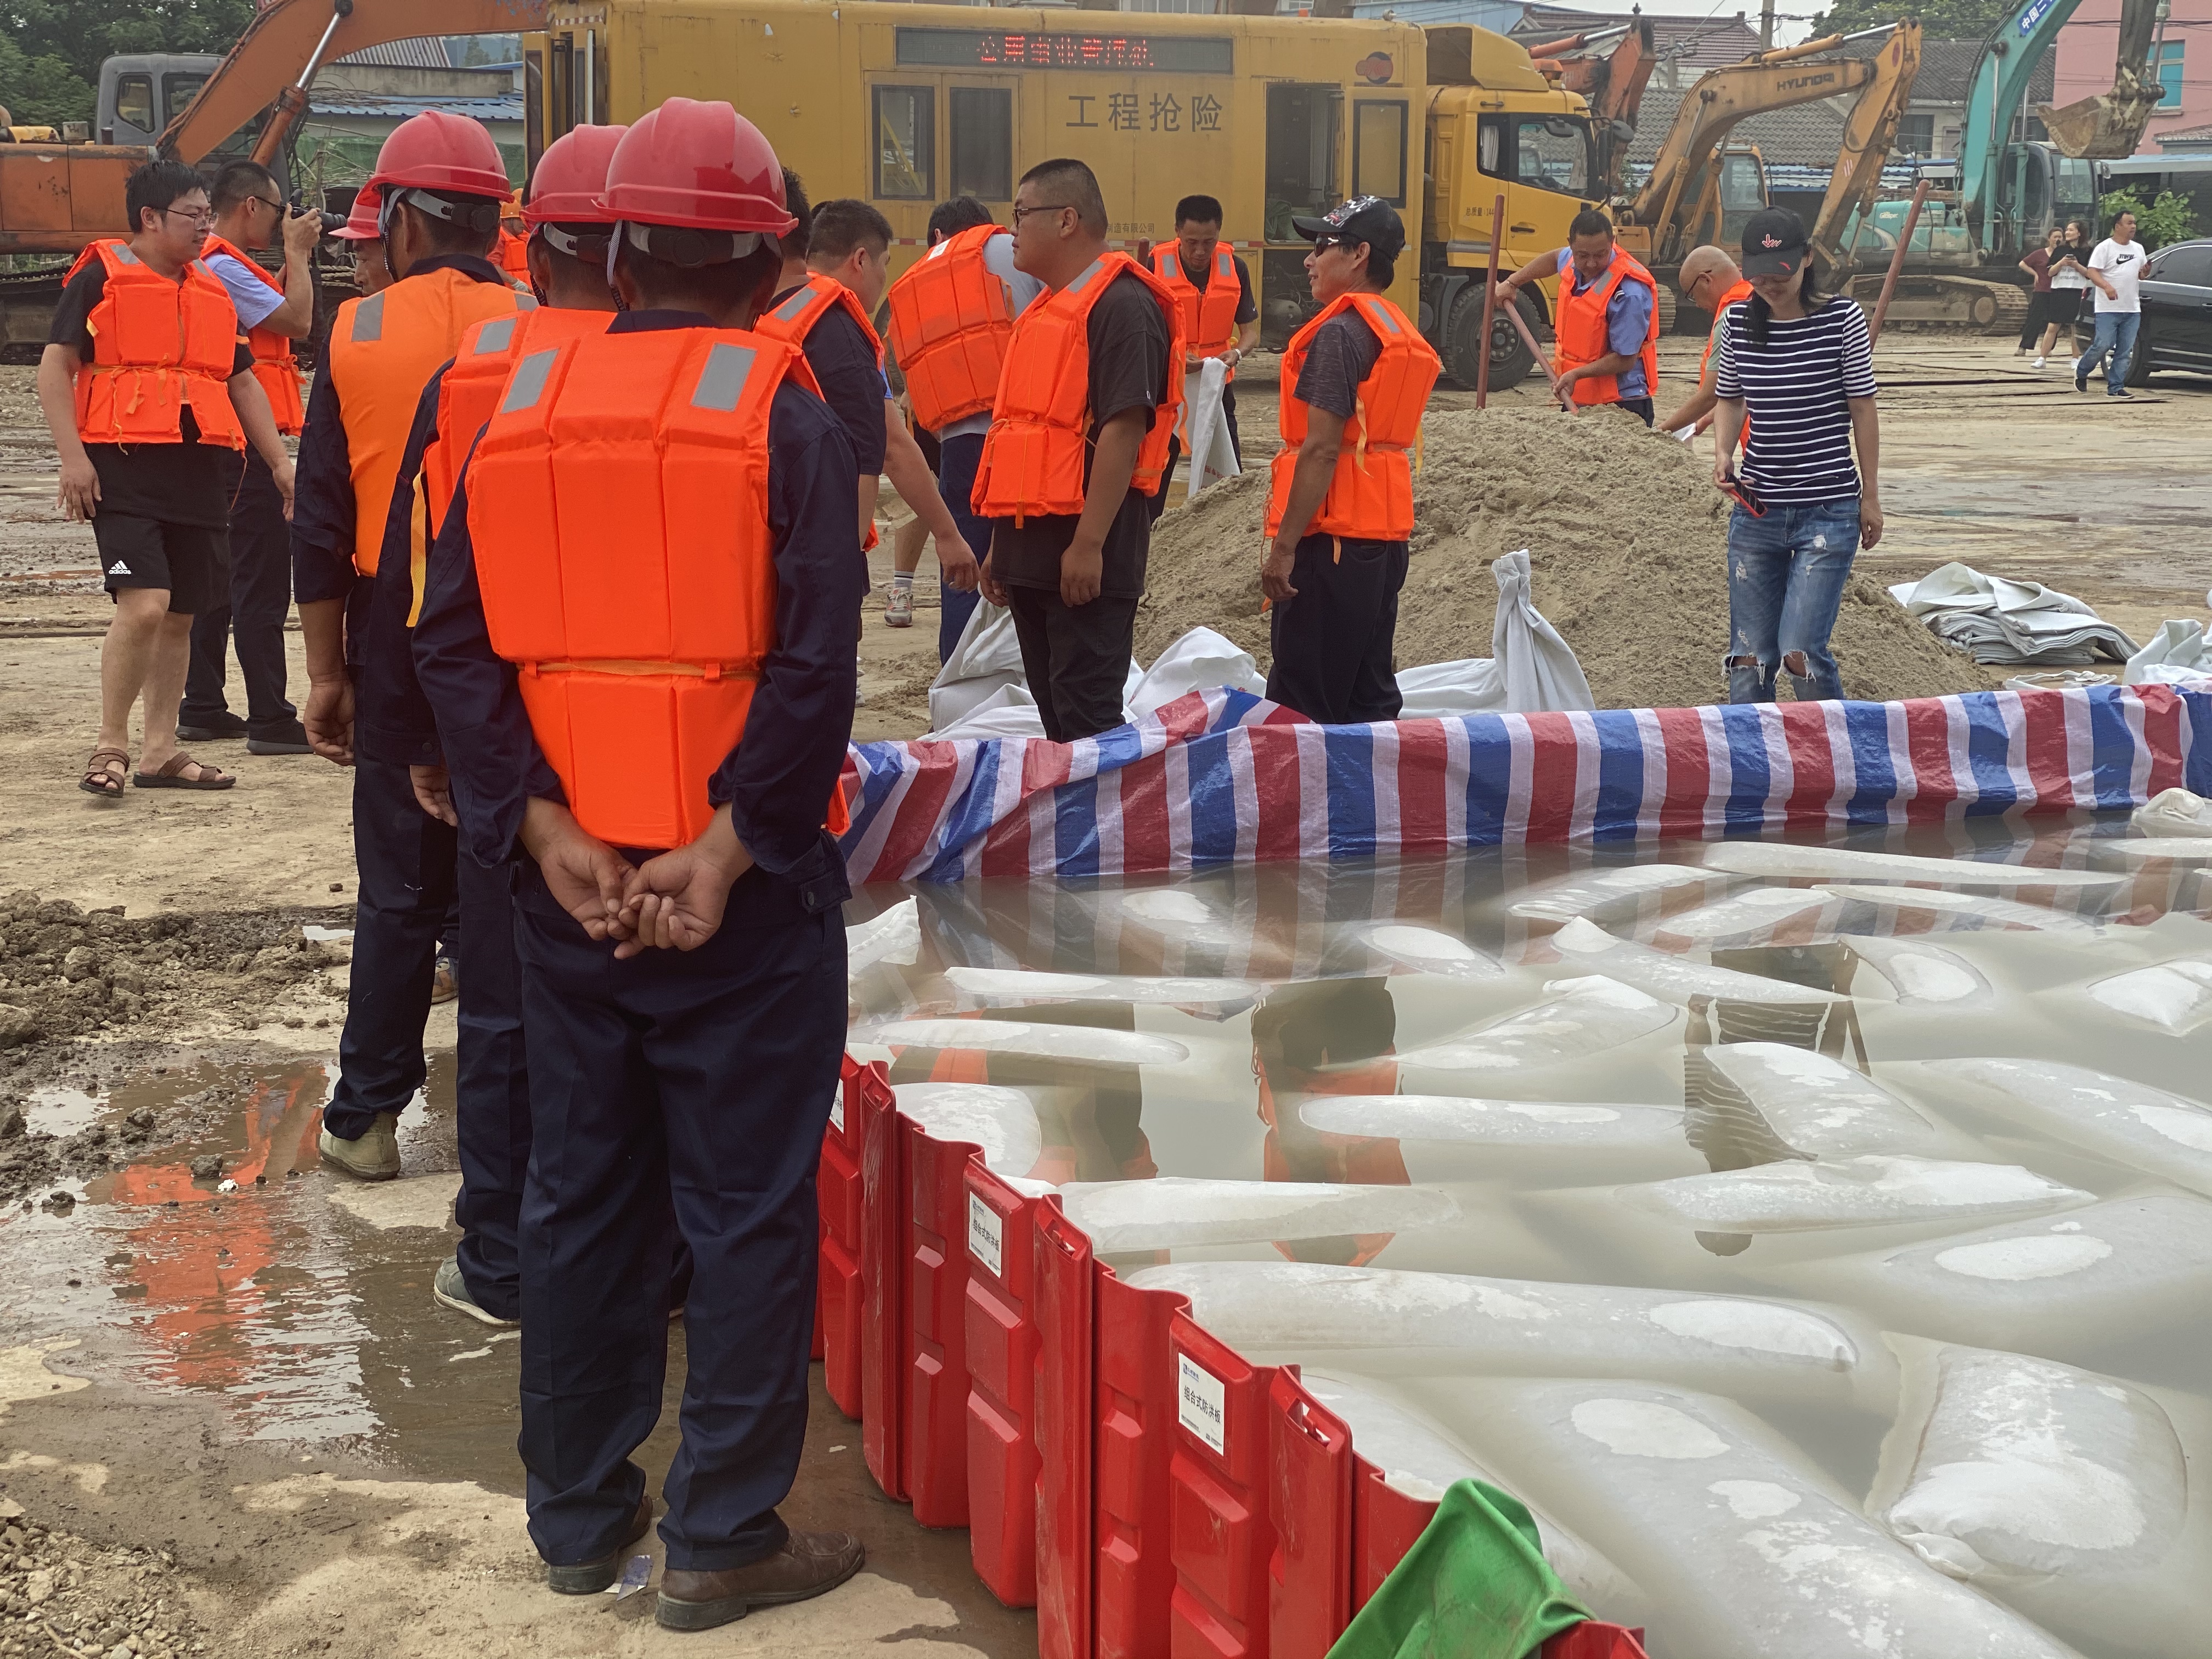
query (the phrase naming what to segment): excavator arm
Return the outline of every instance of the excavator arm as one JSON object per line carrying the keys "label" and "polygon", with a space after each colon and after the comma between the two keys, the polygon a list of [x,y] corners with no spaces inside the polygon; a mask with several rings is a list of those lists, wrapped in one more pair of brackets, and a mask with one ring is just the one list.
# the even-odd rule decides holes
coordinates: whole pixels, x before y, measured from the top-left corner
{"label": "excavator arm", "polygon": [[1540,69],[1558,65],[1563,88],[1583,95],[1595,125],[1601,131],[1601,176],[1595,182],[1606,200],[1618,193],[1644,91],[1656,63],[1654,25],[1640,17],[1630,23],[1533,46],[1527,50]]}
{"label": "excavator arm", "polygon": [[2158,0],[2123,0],[2112,89],[2058,108],[2039,106],[2038,112],[2061,152],[2070,158],[2120,159],[2132,155],[2164,94],[2152,56],[2157,34]]}
{"label": "excavator arm", "polygon": [[[1755,113],[1863,91],[1884,76],[1881,60],[1825,56],[1849,41],[1913,31],[1912,65],[1917,68],[1918,26],[1902,22],[1850,35],[1834,35],[1766,52],[1709,71],[1683,99],[1647,182],[1629,210],[1630,222],[1650,228],[1653,256],[1670,264],[1687,251],[1679,246],[1687,218],[1701,200],[1723,140],[1737,124]],[[1900,111],[1910,76],[1895,94]],[[1871,163],[1878,178],[1879,154]]]}
{"label": "excavator arm", "polygon": [[1854,215],[1865,216],[1878,189],[1882,166],[1891,149],[1917,74],[1921,55],[1922,27],[1907,20],[1872,61],[1875,70],[1848,114],[1838,161],[1810,234],[1816,269],[1833,283],[1844,264],[1835,246],[1836,239]]}
{"label": "excavator arm", "polygon": [[278,106],[256,147],[256,159],[268,160],[305,106],[307,89],[319,66],[352,52],[400,40],[435,35],[515,33],[543,29],[548,18],[548,0],[275,0],[258,15],[185,109],[170,125],[159,143],[163,155],[196,163],[273,103]]}

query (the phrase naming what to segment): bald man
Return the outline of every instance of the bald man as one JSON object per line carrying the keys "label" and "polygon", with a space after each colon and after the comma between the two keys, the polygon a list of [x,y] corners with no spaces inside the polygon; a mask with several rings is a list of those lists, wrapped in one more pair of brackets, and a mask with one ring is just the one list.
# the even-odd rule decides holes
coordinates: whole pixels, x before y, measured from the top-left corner
{"label": "bald man", "polygon": [[1724,249],[1701,245],[1685,257],[1677,276],[1684,302],[1712,313],[1712,323],[1703,356],[1697,388],[1677,410],[1660,423],[1660,429],[1672,434],[1689,426],[1700,434],[1712,423],[1717,400],[1715,386],[1715,348],[1723,313],[1730,305],[1751,296],[1753,290],[1733,258]]}

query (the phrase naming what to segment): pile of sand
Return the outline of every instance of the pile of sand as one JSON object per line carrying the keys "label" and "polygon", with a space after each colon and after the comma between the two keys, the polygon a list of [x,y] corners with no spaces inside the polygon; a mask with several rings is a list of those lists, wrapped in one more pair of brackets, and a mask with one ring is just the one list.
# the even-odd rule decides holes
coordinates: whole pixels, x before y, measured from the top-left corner
{"label": "pile of sand", "polygon": [[[1502,553],[1529,550],[1536,605],[1575,650],[1601,708],[1691,706],[1723,700],[1728,628],[1724,498],[1711,485],[1709,459],[1623,414],[1491,410],[1432,413],[1428,418],[1408,579],[1401,602],[1395,653],[1399,667],[1490,654],[1497,587],[1487,567]],[[1147,593],[1138,616],[1135,657],[1146,663],[1185,630],[1204,623],[1228,635],[1267,666],[1269,637],[1258,590],[1267,477],[1263,469],[1204,490],[1191,506],[1164,514],[1152,536]],[[1832,636],[1847,695],[1875,702],[1996,688],[2002,678],[1942,643],[1895,603],[1871,575],[1853,574]]]}

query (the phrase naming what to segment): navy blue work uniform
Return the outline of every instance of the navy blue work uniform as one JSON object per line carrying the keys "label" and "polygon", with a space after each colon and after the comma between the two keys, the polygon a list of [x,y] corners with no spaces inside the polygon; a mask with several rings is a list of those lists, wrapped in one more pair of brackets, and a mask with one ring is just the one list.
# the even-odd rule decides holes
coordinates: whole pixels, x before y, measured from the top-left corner
{"label": "navy blue work uniform", "polygon": [[[405,761],[388,745],[361,745],[360,705],[378,684],[367,656],[376,583],[359,577],[354,566],[356,501],[346,432],[326,358],[311,388],[299,453],[292,546],[295,598],[299,604],[344,599],[347,665],[357,691],[353,825],[357,874],[356,918],[347,1018],[340,1044],[340,1074],[324,1118],[333,1135],[353,1140],[368,1131],[377,1113],[404,1111],[427,1077],[422,1043],[439,942],[458,935],[461,901],[456,884],[454,830],[424,813],[414,798]],[[505,285],[505,278],[489,261],[474,255],[438,255],[415,262],[410,276],[452,268],[479,282]],[[403,541],[397,574],[405,579],[411,563]]]}
{"label": "navy blue work uniform", "polygon": [[[514,876],[534,1139],[521,1207],[521,1436],[532,1537],[545,1561],[566,1565],[603,1559],[620,1545],[646,1481],[630,1456],[659,1418],[665,1369],[671,1216],[696,1265],[684,1311],[689,1359],[679,1448],[665,1482],[667,1565],[699,1571],[743,1566],[779,1552],[788,1535],[775,1507],[788,1493],[803,1447],[817,1248],[815,1174],[844,1042],[844,865],[821,820],[842,765],[854,702],[857,635],[866,584],[853,508],[858,476],[849,441],[819,398],[786,381],[769,409],[768,496],[776,579],[775,647],[764,659],[742,738],[708,783],[756,864],[732,887],[720,929],[695,951],[651,950],[620,963],[556,902],[517,839],[528,799],[564,799],[532,729],[512,666],[489,643],[467,517],[465,475],[434,550],[413,645],[422,685],[436,713],[467,855]],[[714,325],[696,313],[641,310],[616,318],[610,333]],[[634,863],[663,849],[619,848]]]}

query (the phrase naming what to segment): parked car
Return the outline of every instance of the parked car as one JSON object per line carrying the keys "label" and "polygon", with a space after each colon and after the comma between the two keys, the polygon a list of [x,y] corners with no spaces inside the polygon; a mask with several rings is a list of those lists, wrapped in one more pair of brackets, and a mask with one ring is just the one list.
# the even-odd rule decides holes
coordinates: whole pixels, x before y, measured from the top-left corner
{"label": "parked car", "polygon": [[2212,238],[2173,244],[2158,250],[2151,258],[2140,283],[2142,321],[2136,354],[2129,375],[2130,384],[2141,387],[2153,372],[2179,370],[2212,376]]}

